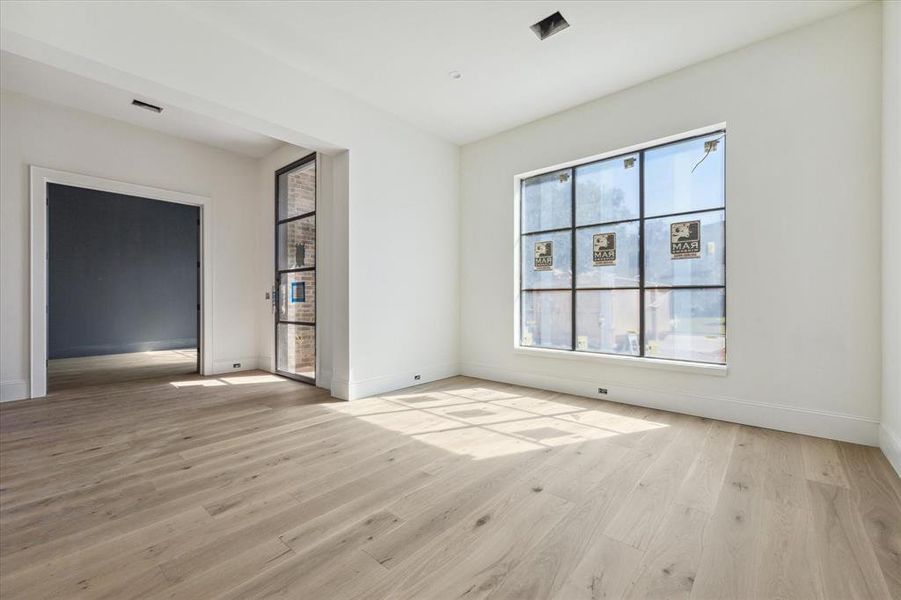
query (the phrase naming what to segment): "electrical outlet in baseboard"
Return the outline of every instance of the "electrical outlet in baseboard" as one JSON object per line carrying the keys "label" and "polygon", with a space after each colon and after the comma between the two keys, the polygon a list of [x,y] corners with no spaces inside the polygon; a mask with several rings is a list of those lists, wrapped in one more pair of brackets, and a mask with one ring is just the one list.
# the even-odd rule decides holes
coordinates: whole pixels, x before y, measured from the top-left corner
{"label": "electrical outlet in baseboard", "polygon": [[236,368],[241,368],[241,363],[233,363],[233,368],[238,369]]}

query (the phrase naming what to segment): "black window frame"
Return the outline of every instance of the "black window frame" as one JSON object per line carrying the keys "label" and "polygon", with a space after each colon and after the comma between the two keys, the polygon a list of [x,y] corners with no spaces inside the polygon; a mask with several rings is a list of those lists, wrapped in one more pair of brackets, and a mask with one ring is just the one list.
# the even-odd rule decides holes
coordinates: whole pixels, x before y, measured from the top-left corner
{"label": "black window frame", "polygon": [[[318,206],[318,173],[319,165],[317,153],[313,152],[275,171],[274,176],[274,215],[275,219],[274,236],[274,267],[275,271],[274,296],[275,308],[273,330],[274,334],[275,372],[280,376],[315,385],[319,377],[319,364],[318,295],[314,299],[314,321],[281,320],[281,279],[283,275],[294,273],[312,272],[314,285],[318,285],[318,267],[319,243],[317,210]],[[312,327],[314,332],[314,378],[278,369],[278,325],[291,325]],[[315,237],[315,254],[314,265],[309,267],[280,268],[279,259],[280,246],[279,239],[279,230],[281,226],[296,221],[301,221],[310,217],[314,219]],[[293,172],[312,162],[317,172],[314,182],[313,210],[280,219],[279,206],[279,179],[281,175]]]}
{"label": "black window frame", "polygon": [[[645,152],[702,138],[726,139],[726,128],[720,128],[698,134],[640,147],[606,156],[532,174],[519,180],[519,220],[518,227],[519,257],[516,274],[518,279],[519,327],[516,346],[523,349],[545,350],[646,360],[696,364],[708,366],[724,366],[728,364],[727,311],[727,208],[725,144],[717,151],[723,152],[723,205],[718,207],[647,216],[645,212]],[[721,211],[723,215],[723,285],[663,285],[645,286],[645,221],[681,216],[696,215]],[[646,355],[645,300],[647,291],[660,290],[694,290],[699,289],[715,289],[723,291],[723,326],[724,362],[713,362]],[[577,292],[582,291],[613,291],[618,290],[636,290],[639,296],[639,354],[635,355],[594,350],[581,350],[577,348]],[[576,234],[580,229],[638,223],[638,257],[639,283],[638,287],[618,286],[599,286],[577,287]],[[577,225],[577,210],[576,187],[577,171],[580,167],[636,156],[639,173],[639,212],[637,218],[632,218]],[[522,344],[524,292],[556,292],[569,291],[571,303],[571,343],[568,349]],[[570,231],[571,275],[570,287],[532,288],[523,287],[523,262],[526,257],[524,243],[525,237],[539,234],[558,233]],[[549,173],[569,173],[571,222],[569,226],[524,232],[525,212],[523,208],[525,183],[529,180]]]}

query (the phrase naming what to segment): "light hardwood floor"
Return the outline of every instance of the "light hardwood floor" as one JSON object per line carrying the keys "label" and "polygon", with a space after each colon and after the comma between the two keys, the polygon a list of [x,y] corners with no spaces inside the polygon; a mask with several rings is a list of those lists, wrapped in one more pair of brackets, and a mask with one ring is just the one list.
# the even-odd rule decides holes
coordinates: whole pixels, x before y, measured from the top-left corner
{"label": "light hardwood floor", "polygon": [[53,393],[96,384],[100,381],[107,383],[122,383],[161,377],[175,377],[197,373],[197,349],[181,349],[175,350],[155,351],[48,360],[48,390]]}
{"label": "light hardwood floor", "polygon": [[0,406],[0,592],[4,598],[307,598],[311,599],[446,598],[901,598],[901,482],[877,449],[460,377],[353,403],[334,402],[321,390],[259,372],[207,379],[192,375],[69,387],[46,398]]}

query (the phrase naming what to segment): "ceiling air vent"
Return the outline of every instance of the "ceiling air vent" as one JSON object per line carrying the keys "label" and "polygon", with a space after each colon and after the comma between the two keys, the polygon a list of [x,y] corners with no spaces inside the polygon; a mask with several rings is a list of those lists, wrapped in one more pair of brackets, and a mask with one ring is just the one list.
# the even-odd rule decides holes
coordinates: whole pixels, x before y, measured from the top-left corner
{"label": "ceiling air vent", "polygon": [[161,107],[151,104],[142,101],[137,99],[132,99],[132,105],[141,108],[157,113],[161,113],[163,109]]}
{"label": "ceiling air vent", "polygon": [[569,27],[569,23],[565,19],[560,12],[556,12],[551,15],[529,27],[541,41]]}

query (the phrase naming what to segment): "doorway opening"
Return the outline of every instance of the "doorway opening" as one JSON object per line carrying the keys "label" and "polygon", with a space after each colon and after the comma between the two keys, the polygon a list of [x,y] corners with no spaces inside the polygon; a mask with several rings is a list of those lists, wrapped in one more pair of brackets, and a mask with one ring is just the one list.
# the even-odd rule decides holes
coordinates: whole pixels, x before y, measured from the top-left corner
{"label": "doorway opening", "polygon": [[316,338],[317,230],[316,226],[317,174],[316,154],[314,153],[275,171],[275,282],[272,295],[275,317],[275,366],[278,374],[315,385],[317,373],[317,349]]}
{"label": "doorway opening", "polygon": [[55,183],[47,183],[47,383],[50,393],[77,387],[197,373],[200,369],[201,280],[200,207],[131,195]]}

